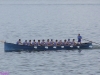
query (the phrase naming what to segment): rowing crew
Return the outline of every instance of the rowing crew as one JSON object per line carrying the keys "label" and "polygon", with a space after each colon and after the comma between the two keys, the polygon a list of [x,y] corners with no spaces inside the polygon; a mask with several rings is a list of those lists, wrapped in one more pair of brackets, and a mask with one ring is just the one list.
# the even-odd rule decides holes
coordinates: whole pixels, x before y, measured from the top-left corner
{"label": "rowing crew", "polygon": [[57,41],[59,40],[55,40],[55,43],[52,38],[50,42],[48,38],[46,43],[43,39],[41,43],[39,39],[37,43],[35,40],[33,40],[32,44],[30,39],[28,43],[26,39],[25,42],[22,43],[20,38],[17,42],[18,45],[24,45],[33,46],[31,45],[36,46],[60,46],[65,45],[63,46],[68,45],[72,45],[81,44],[81,42],[82,36],[79,34],[78,33],[77,40],[78,38],[78,43],[75,42],[75,38],[74,40],[73,38],[72,43],[69,38],[68,41],[66,40],[65,39],[63,43],[62,40]]}
{"label": "rowing crew", "polygon": [[62,42],[62,40],[57,41],[59,40],[55,40],[55,43],[52,38],[51,41],[48,39],[47,39],[46,43],[44,39],[41,41],[39,39],[37,43],[34,39],[32,43],[30,39],[28,43],[26,39],[25,42],[22,43],[20,38],[17,42],[18,45],[22,45],[35,46],[59,46],[72,45],[76,45],[78,43],[76,43],[74,38],[71,43],[70,39],[67,40],[69,41],[65,40]]}

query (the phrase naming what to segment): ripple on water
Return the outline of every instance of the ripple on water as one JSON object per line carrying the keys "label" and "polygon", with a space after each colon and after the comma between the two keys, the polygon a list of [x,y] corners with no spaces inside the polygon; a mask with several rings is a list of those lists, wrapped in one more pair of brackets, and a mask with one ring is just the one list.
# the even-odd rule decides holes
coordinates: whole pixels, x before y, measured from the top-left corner
{"label": "ripple on water", "polygon": [[[13,5],[0,5],[0,11],[1,9],[0,16],[0,39],[3,40],[7,40],[5,41],[16,43],[16,41],[20,38],[23,40],[21,41],[32,39],[30,40],[37,39],[35,40],[42,39],[62,39],[62,40],[70,38],[72,40],[74,37],[75,39],[77,38],[77,34],[80,33],[84,37],[82,38],[86,38],[95,42],[95,41],[99,43],[100,41],[100,36],[97,35],[100,35],[99,30],[100,32],[100,6],[98,5],[65,5],[38,5],[25,5],[27,4],[21,5],[15,5],[11,4]],[[23,52],[17,53],[19,52],[13,52],[5,53],[4,51],[3,44],[0,43],[0,71],[4,71],[4,72],[8,71],[10,75],[57,75],[100,75],[100,51],[99,49],[87,50],[71,50],[65,51],[67,50],[57,51],[50,51],[34,52],[28,53],[30,52]]]}

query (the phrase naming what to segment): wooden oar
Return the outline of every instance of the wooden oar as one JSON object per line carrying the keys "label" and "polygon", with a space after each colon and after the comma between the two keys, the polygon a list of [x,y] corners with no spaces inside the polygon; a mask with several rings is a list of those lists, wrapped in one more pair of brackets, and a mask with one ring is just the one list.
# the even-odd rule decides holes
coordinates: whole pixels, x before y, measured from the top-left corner
{"label": "wooden oar", "polygon": [[100,43],[97,43],[86,39],[82,39],[88,41],[89,41],[96,44],[100,45]]}
{"label": "wooden oar", "polygon": [[84,39],[82,40],[89,41],[91,40]]}

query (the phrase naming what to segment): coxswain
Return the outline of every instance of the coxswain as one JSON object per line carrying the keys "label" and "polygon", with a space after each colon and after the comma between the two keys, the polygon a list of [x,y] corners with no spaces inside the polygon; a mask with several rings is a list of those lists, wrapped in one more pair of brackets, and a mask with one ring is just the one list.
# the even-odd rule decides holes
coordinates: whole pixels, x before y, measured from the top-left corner
{"label": "coxswain", "polygon": [[81,44],[81,41],[82,37],[79,33],[77,37],[78,40],[78,44]]}

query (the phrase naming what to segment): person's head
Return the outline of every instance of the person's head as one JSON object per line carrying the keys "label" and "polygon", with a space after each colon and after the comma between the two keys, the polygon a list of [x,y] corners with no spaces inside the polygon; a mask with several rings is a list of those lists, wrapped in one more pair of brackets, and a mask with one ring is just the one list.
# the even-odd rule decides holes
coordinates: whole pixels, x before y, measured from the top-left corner
{"label": "person's head", "polygon": [[27,40],[24,41],[27,42]]}
{"label": "person's head", "polygon": [[35,38],[33,41],[35,42]]}
{"label": "person's head", "polygon": [[58,41],[57,39],[56,42]]}
{"label": "person's head", "polygon": [[49,39],[47,39],[47,42],[49,42]]}
{"label": "person's head", "polygon": [[61,42],[62,42],[62,40],[58,40]]}
{"label": "person's head", "polygon": [[80,36],[80,34],[77,35]]}
{"label": "person's head", "polygon": [[75,39],[72,40],[75,41]]}
{"label": "person's head", "polygon": [[50,40],[53,41],[53,39]]}
{"label": "person's head", "polygon": [[66,42],[66,39],[63,41]]}
{"label": "person's head", "polygon": [[44,42],[44,38],[42,41]]}
{"label": "person's head", "polygon": [[31,42],[31,40],[28,41]]}
{"label": "person's head", "polygon": [[21,41],[21,39],[18,40]]}
{"label": "person's head", "polygon": [[40,42],[40,40],[37,41]]}
{"label": "person's head", "polygon": [[70,41],[70,39],[67,40]]}

